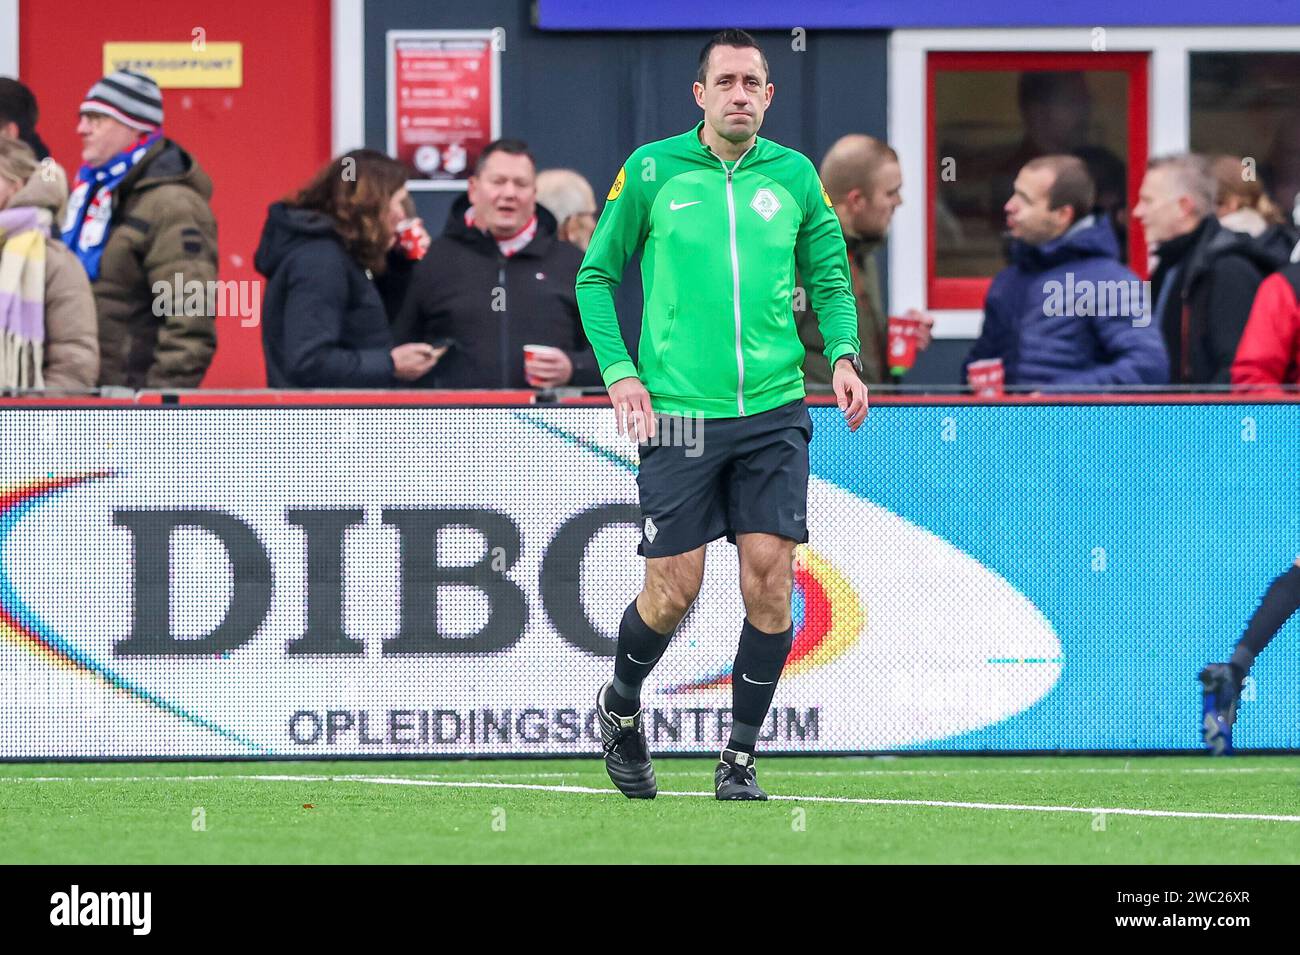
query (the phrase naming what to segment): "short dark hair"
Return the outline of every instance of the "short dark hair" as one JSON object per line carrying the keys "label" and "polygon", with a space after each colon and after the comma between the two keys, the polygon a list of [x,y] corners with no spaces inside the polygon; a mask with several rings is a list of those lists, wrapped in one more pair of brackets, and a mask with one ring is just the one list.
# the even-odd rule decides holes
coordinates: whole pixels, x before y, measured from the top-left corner
{"label": "short dark hair", "polygon": [[1068,206],[1073,212],[1072,223],[1076,223],[1093,212],[1096,196],[1095,185],[1085,163],[1078,157],[1065,154],[1057,154],[1038,157],[1025,164],[1025,169],[1049,169],[1056,175],[1048,193],[1049,209],[1054,210]]}
{"label": "short dark hair", "polygon": [[8,77],[0,77],[0,124],[13,122],[18,130],[18,138],[29,145],[41,160],[49,155],[48,149],[37,134],[35,129],[38,119],[38,108],[36,99],[30,89],[18,80]]}
{"label": "short dark hair", "polygon": [[1091,98],[1085,75],[1077,71],[1030,71],[1021,72],[1017,85],[1018,104],[1022,110],[1028,105],[1057,102],[1090,103]]}
{"label": "short dark hair", "polygon": [[485,165],[487,160],[493,153],[500,152],[512,155],[522,155],[527,157],[533,165],[535,170],[537,164],[535,159],[526,143],[520,139],[501,138],[487,144],[477,158],[474,165],[473,174],[476,178],[480,174]]}
{"label": "short dark hair", "polygon": [[766,78],[770,81],[770,71],[766,57],[762,49],[755,40],[747,31],[739,29],[724,29],[714,34],[705,45],[701,51],[698,64],[697,81],[702,85],[706,85],[708,63],[712,50],[718,46],[726,46],[738,48],[752,48],[758,51]]}

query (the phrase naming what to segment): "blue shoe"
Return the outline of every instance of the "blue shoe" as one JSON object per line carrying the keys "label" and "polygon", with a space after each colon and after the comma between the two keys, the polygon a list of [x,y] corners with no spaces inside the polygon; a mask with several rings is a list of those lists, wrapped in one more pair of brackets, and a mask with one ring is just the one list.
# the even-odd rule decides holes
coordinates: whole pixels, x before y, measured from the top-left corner
{"label": "blue shoe", "polygon": [[1232,732],[1236,717],[1240,693],[1240,682],[1236,679],[1230,664],[1214,663],[1206,666],[1198,677],[1203,686],[1203,703],[1202,734],[1203,742],[1213,755],[1231,755],[1233,751]]}

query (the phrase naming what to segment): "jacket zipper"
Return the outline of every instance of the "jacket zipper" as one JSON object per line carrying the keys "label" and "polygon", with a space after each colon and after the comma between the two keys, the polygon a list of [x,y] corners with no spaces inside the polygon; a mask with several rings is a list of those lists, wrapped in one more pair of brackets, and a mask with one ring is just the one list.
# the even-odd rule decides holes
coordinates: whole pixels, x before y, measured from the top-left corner
{"label": "jacket zipper", "polygon": [[510,375],[510,364],[509,329],[507,317],[508,311],[508,294],[506,290],[506,259],[498,254],[498,275],[497,284],[505,298],[503,304],[507,305],[500,310],[499,315],[501,374],[501,387],[507,389],[511,388]]}
{"label": "jacket zipper", "polygon": [[744,375],[742,336],[742,323],[740,293],[740,283],[734,195],[732,183],[733,175],[755,144],[752,145],[739,157],[732,168],[728,169],[725,162],[718,157],[726,175],[726,187],[729,221],[730,248],[733,272],[733,294],[736,352],[738,371],[738,385],[737,392],[738,410],[740,417],[745,415],[743,397]]}

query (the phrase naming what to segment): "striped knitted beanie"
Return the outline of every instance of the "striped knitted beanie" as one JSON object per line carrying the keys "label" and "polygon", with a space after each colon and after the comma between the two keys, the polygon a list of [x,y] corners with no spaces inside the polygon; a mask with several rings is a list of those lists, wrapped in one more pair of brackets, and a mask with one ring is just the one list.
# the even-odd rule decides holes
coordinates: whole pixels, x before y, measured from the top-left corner
{"label": "striped knitted beanie", "polygon": [[128,70],[118,70],[95,83],[90,89],[80,107],[79,113],[98,113],[107,115],[134,129],[144,132],[151,132],[161,126],[163,121],[163,108],[161,92],[156,82],[146,75]]}

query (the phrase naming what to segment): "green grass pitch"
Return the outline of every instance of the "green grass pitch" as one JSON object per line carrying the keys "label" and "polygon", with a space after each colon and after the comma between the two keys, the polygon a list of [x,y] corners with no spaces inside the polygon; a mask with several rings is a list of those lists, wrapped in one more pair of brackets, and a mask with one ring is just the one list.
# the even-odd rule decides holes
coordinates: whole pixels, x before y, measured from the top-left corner
{"label": "green grass pitch", "polygon": [[654,802],[631,802],[613,791],[599,760],[214,763],[0,764],[0,863],[365,863],[650,862],[1005,863],[1294,863],[1300,861],[1300,757],[1242,756],[1218,760],[1190,757],[1049,757],[759,758],[759,779],[777,799],[763,804],[718,803],[711,798],[712,759],[658,759],[660,795]]}

